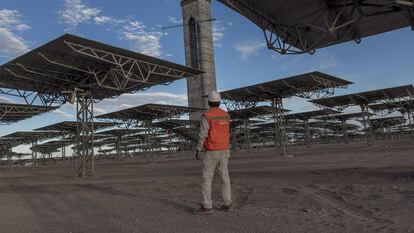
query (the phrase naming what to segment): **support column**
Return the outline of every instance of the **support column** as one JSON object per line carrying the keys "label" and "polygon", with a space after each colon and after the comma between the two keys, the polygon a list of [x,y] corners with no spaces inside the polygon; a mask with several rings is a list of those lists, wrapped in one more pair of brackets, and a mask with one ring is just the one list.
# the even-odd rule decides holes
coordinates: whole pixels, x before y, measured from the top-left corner
{"label": "support column", "polygon": [[414,140],[414,110],[413,108],[409,108],[411,109],[408,109],[408,118],[410,130],[410,135],[412,140]]}
{"label": "support column", "polygon": [[[185,50],[186,66],[202,70],[206,73],[200,75],[198,78],[193,80],[187,78],[188,106],[207,109],[207,96],[211,91],[216,90],[216,81],[213,39],[211,17],[211,0],[182,0],[181,3],[184,28],[184,40]],[[192,120],[199,120],[201,117],[201,112],[191,113],[189,118]]]}
{"label": "support column", "polygon": [[243,119],[244,131],[245,139],[247,143],[247,148],[249,153],[251,151],[251,147],[250,134],[249,124],[248,119]]}
{"label": "support column", "polygon": [[10,169],[11,168],[12,156],[13,155],[9,154],[7,156],[7,167]]}
{"label": "support column", "polygon": [[237,138],[238,130],[236,126],[233,126],[231,129],[231,133],[232,137],[231,138],[232,146],[232,150],[235,151],[236,151],[237,147]]}
{"label": "support column", "polygon": [[77,156],[79,161],[77,171],[77,175],[81,177],[89,175],[94,175],[94,166],[93,143],[93,133],[94,129],[93,124],[93,99],[90,93],[84,92],[78,94],[77,103]]}
{"label": "support column", "polygon": [[327,121],[326,119],[322,121],[325,123],[323,127],[323,136],[324,140],[323,140],[325,144],[329,144],[330,142],[328,135],[327,128]]}
{"label": "support column", "polygon": [[66,157],[66,146],[62,146],[61,151],[62,162],[63,161],[64,161]]}
{"label": "support column", "polygon": [[344,139],[346,145],[349,145],[349,141],[348,132],[347,126],[346,119],[342,119],[341,122],[342,122],[342,126]]}
{"label": "support column", "polygon": [[122,160],[121,142],[121,137],[122,136],[118,135],[116,137],[116,148],[117,158],[118,160]]}
{"label": "support column", "polygon": [[[283,111],[283,107],[282,98],[274,98],[272,102],[272,107],[275,108],[274,116],[275,126],[275,145],[279,144],[278,147],[279,153],[283,156],[287,156],[286,144],[285,125],[285,121]],[[277,140],[278,138],[278,142],[277,144]]]}
{"label": "support column", "polygon": [[152,140],[151,123],[153,122],[149,121],[144,121],[143,123],[146,130],[146,133],[144,141],[144,146],[146,153],[146,157],[148,160],[148,158],[153,156],[153,149],[154,149]]}
{"label": "support column", "polygon": [[382,131],[387,135],[384,135],[384,139],[385,141],[388,136],[388,140],[390,140],[394,139],[391,131],[391,127],[388,123],[385,127],[383,123],[381,123],[381,127],[385,130]]}
{"label": "support column", "polygon": [[37,148],[36,150],[37,145],[37,141],[33,141],[32,144],[32,167],[37,168]]}
{"label": "support column", "polygon": [[[373,143],[372,127],[371,126],[369,109],[367,104],[361,104],[360,107],[363,114],[363,122],[365,134],[365,139],[368,146],[371,146]],[[367,127],[369,127],[369,131],[368,132]]]}
{"label": "support column", "polygon": [[304,119],[305,135],[305,142],[307,147],[309,148],[310,146],[310,140],[311,140],[310,136],[310,132],[309,128],[308,119]]}

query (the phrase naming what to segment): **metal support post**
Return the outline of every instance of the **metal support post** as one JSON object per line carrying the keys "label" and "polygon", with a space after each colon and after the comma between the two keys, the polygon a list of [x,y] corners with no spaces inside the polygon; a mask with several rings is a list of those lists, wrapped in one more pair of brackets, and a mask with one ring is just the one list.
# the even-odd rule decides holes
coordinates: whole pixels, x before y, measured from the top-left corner
{"label": "metal support post", "polygon": [[118,160],[122,160],[121,142],[121,137],[122,136],[118,135],[116,137],[116,148],[117,158]]}
{"label": "metal support post", "polygon": [[7,166],[10,170],[11,166],[12,156],[13,155],[9,154],[7,156]]}
{"label": "metal support post", "polygon": [[234,151],[238,150],[237,149],[238,144],[237,142],[238,138],[237,137],[238,131],[239,129],[235,126],[231,128],[231,149]]}
{"label": "metal support post", "polygon": [[37,151],[36,146],[37,148],[37,141],[33,141],[32,144],[32,167],[37,168]]}
{"label": "metal support post", "polygon": [[247,143],[247,148],[249,153],[251,151],[251,147],[250,134],[250,128],[248,120],[249,122],[249,120],[244,118],[243,120],[244,132],[245,139]]}
{"label": "metal support post", "polygon": [[410,130],[410,135],[412,140],[414,140],[414,110],[413,108],[409,108],[411,109],[408,109],[408,118]]}
{"label": "metal support post", "polygon": [[66,148],[67,147],[63,146],[62,145],[61,152],[62,161],[64,161],[66,156]]}
{"label": "metal support post", "polygon": [[308,121],[308,119],[304,119],[305,135],[305,142],[307,147],[309,148],[311,143],[310,141],[311,139],[310,135],[310,131]]}
{"label": "metal support post", "polygon": [[343,119],[342,122],[343,133],[344,139],[346,145],[349,145],[349,141],[348,132],[347,126],[346,119]]}
{"label": "metal support post", "polygon": [[93,143],[93,133],[94,129],[93,124],[93,99],[90,93],[86,92],[78,93],[77,102],[77,156],[79,161],[77,171],[78,176],[83,177],[89,175],[94,175],[94,166]]}
{"label": "metal support post", "polygon": [[[272,102],[272,107],[275,108],[274,116],[275,126],[275,145],[279,144],[278,147],[280,154],[284,156],[287,156],[285,134],[285,121],[283,111],[283,107],[282,98],[274,98]],[[279,142],[278,144],[277,142],[277,138]]]}
{"label": "metal support post", "polygon": [[146,134],[144,137],[144,143],[145,151],[147,159],[153,156],[153,144],[152,140],[151,123],[153,122],[149,121],[144,121],[143,123],[145,128]]}
{"label": "metal support post", "polygon": [[[367,104],[363,104],[360,106],[363,114],[363,122],[365,134],[365,139],[366,141],[368,146],[371,146],[373,143],[373,136],[371,124],[370,119],[370,115],[369,111],[368,106]],[[367,127],[369,127],[369,131],[368,132]]]}
{"label": "metal support post", "polygon": [[329,144],[330,143],[327,130],[328,130],[327,127],[327,122],[326,118],[323,122],[325,123],[323,127],[323,136],[324,140],[323,140],[325,144]]}

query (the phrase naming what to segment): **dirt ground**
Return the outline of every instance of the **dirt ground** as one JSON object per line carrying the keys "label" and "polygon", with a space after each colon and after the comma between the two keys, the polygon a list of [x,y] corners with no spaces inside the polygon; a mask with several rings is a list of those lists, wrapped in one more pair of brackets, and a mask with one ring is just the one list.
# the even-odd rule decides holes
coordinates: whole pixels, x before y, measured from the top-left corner
{"label": "dirt ground", "polygon": [[[387,141],[368,148],[364,144],[340,145],[315,145],[310,149],[303,147],[288,148],[293,158],[279,157],[275,150],[261,150],[250,153],[233,153],[230,163],[234,210],[229,213],[217,211],[211,216],[195,216],[190,212],[199,205],[200,198],[201,162],[188,158],[167,160],[148,163],[142,160],[112,161],[97,161],[96,177],[76,178],[74,167],[68,163],[44,166],[35,169],[29,168],[0,169],[0,232],[9,233],[108,232],[192,232],[387,232],[414,232],[414,141]],[[214,204],[218,207],[221,203],[220,181],[218,175],[214,182]]]}

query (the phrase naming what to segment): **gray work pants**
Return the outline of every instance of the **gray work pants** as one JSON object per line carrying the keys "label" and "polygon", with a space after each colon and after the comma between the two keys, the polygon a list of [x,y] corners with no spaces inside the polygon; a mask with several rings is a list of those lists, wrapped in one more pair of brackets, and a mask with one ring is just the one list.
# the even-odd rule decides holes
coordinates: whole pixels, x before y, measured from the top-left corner
{"label": "gray work pants", "polygon": [[231,187],[229,174],[228,169],[229,151],[207,151],[203,160],[204,168],[203,166],[202,181],[203,179],[202,186],[202,192],[203,204],[204,208],[213,208],[213,202],[211,198],[211,188],[215,170],[216,168],[221,178],[222,186],[222,194],[223,200],[225,205],[231,205]]}

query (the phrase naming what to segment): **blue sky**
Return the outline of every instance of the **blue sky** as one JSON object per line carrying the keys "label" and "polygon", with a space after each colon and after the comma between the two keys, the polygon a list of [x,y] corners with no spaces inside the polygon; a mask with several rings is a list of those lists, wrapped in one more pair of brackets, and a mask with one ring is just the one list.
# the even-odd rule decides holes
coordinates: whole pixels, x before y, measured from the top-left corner
{"label": "blue sky", "polygon": [[[317,70],[338,76],[356,83],[345,90],[339,90],[340,94],[414,83],[413,55],[414,49],[414,32],[406,28],[363,39],[361,44],[350,42],[318,50],[314,55],[298,55],[282,56],[266,49],[262,32],[255,25],[218,2],[212,0],[212,16],[217,19],[214,23],[215,55],[218,90],[224,90],[271,80],[305,72]],[[180,23],[181,15],[179,0],[124,0],[120,1],[74,0],[44,0],[40,1],[18,0],[2,0],[0,4],[0,65],[12,58],[68,32],[113,45],[145,53],[178,63],[184,64],[183,32],[181,27],[162,31],[161,27]],[[125,107],[138,105],[148,102],[186,104],[186,88],[185,81],[178,81],[170,86],[154,87],[144,94],[122,96],[119,100],[108,100],[96,105],[96,113],[102,113]],[[60,111],[47,114],[9,126],[1,126],[0,136],[19,130],[30,130],[38,127],[65,120],[70,120],[74,109],[70,106],[64,106]],[[285,107],[297,111],[307,110],[312,107],[296,99],[285,101]],[[19,102],[6,96],[0,96],[0,101]]]}

